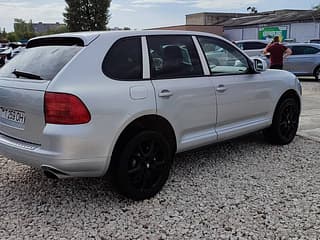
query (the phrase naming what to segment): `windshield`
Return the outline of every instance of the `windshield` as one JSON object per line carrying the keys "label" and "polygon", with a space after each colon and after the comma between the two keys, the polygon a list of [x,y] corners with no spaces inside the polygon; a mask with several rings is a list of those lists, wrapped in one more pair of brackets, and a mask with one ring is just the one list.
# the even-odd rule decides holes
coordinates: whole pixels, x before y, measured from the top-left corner
{"label": "windshield", "polygon": [[27,73],[34,76],[39,76],[38,80],[39,79],[52,80],[57,74],[71,59],[78,52],[83,48],[79,46],[41,46],[39,47],[29,48],[22,52],[6,64],[0,69],[0,77],[21,78],[30,79],[34,79],[29,77],[25,74],[15,74],[18,73]]}

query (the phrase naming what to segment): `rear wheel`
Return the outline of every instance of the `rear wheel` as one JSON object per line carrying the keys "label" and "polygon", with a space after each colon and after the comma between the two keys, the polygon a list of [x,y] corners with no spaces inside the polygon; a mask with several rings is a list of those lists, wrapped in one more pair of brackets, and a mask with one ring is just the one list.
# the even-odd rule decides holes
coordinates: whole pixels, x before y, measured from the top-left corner
{"label": "rear wheel", "polygon": [[277,107],[273,118],[273,122],[271,126],[263,131],[265,137],[269,142],[282,145],[289,144],[294,138],[296,134],[298,128],[299,122],[299,107],[297,101],[293,98],[285,98]]}
{"label": "rear wheel", "polygon": [[141,200],[149,198],[153,196],[160,191],[167,180],[171,166],[173,155],[167,140],[159,133],[154,131],[144,131],[139,133],[129,140],[119,152],[118,156],[113,159],[114,163],[114,166],[112,170],[113,182],[119,191],[121,193],[126,196],[135,200]]}

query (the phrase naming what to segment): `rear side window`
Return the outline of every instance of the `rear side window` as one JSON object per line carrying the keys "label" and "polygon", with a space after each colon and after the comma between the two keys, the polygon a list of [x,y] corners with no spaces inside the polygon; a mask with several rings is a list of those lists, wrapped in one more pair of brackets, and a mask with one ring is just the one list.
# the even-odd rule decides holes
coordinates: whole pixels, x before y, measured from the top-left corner
{"label": "rear side window", "polygon": [[203,72],[200,60],[191,36],[176,36],[173,35],[169,36],[147,36],[148,43],[151,68],[151,78],[155,79],[170,78],[178,78],[198,76],[202,76]]}
{"label": "rear side window", "polygon": [[126,38],[118,40],[111,48],[107,54],[103,62],[102,69],[104,74],[112,79],[128,81],[137,80],[142,80],[142,56],[141,37],[136,37],[134,38]]}
{"label": "rear side window", "polygon": [[[52,80],[58,73],[83,47],[77,46],[41,46],[37,47],[28,48],[23,51],[18,55],[11,60],[0,69],[0,76],[5,77],[20,78],[29,79],[37,79],[32,77],[33,75],[39,77],[39,79]],[[17,71],[26,74],[18,75],[13,73]]]}

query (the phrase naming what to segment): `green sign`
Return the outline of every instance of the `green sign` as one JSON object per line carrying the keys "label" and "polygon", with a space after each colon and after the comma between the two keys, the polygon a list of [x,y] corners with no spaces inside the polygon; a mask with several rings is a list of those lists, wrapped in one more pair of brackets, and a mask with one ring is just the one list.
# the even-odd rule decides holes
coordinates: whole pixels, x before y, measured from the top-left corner
{"label": "green sign", "polygon": [[271,40],[274,38],[272,37],[278,36],[280,37],[280,41],[287,38],[287,27],[263,27],[265,28],[260,28],[259,31],[258,35],[259,39],[264,40]]}

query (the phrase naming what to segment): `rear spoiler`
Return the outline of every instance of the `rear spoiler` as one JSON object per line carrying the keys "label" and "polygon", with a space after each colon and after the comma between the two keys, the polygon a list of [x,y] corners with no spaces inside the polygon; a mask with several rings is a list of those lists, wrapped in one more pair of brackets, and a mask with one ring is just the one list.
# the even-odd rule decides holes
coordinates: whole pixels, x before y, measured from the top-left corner
{"label": "rear spoiler", "polygon": [[83,47],[85,45],[83,40],[79,38],[75,37],[49,37],[47,38],[41,38],[31,39],[27,44],[26,48],[30,48],[44,46],[79,46]]}

